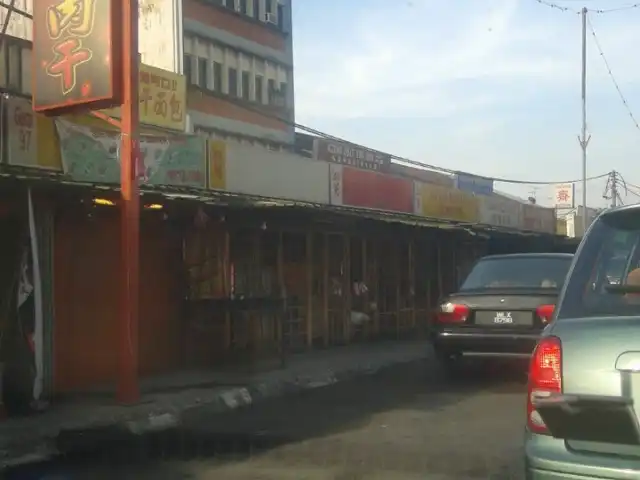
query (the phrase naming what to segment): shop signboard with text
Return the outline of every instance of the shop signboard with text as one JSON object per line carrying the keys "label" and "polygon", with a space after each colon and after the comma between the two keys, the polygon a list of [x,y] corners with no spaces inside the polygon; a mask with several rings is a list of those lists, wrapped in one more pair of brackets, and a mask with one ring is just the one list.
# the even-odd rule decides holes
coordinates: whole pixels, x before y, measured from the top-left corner
{"label": "shop signboard with text", "polygon": [[556,230],[556,218],[554,209],[542,207],[537,205],[527,204],[523,204],[522,209],[522,218],[523,224],[522,229],[525,230],[553,234]]}
{"label": "shop signboard with text", "polygon": [[394,211],[408,213],[413,213],[413,182],[403,178],[385,174],[337,165],[330,165],[330,196],[331,204],[365,208],[388,211]]}
{"label": "shop signboard with text", "polygon": [[313,154],[314,159],[330,163],[366,170],[388,172],[391,164],[391,159],[390,155],[386,154],[345,142],[323,138],[314,139]]}
{"label": "shop signboard with text", "polygon": [[34,32],[32,56],[33,94],[33,109],[38,112],[56,114],[66,113],[79,107],[90,108],[108,108],[122,103],[118,63],[122,39],[119,23],[120,2],[113,0],[76,0],[71,2],[56,0],[37,0],[33,6],[33,26]]}
{"label": "shop signboard with text", "polygon": [[[207,184],[206,165],[206,139],[198,136],[177,135],[167,136],[141,135],[138,174],[141,184],[177,186],[199,188],[205,188]],[[60,141],[60,152],[64,173],[74,181],[94,183],[118,183],[120,179],[120,133],[115,131],[79,125],[60,119],[55,121]]]}
{"label": "shop signboard with text", "polygon": [[3,140],[0,144],[3,145],[4,162],[9,166],[35,168],[56,171],[60,171],[61,167],[58,155],[52,152],[52,120],[42,115],[33,112],[30,100],[18,97],[10,96],[8,97],[0,97],[0,111],[4,114],[3,121],[6,126]]}
{"label": "shop signboard with text", "polygon": [[553,188],[554,192],[554,206],[558,209],[570,209],[575,207],[575,184],[571,183],[567,183],[563,184],[555,184]]}
{"label": "shop signboard with text", "polygon": [[[138,90],[140,106],[140,124],[154,126],[175,131],[184,132],[186,124],[186,81],[185,76],[140,63]],[[120,118],[119,108],[102,111],[107,115]]]}
{"label": "shop signboard with text", "polygon": [[480,222],[483,224],[512,229],[518,229],[522,228],[522,202],[502,196],[498,194],[494,193],[495,194],[478,196],[480,211]]}
{"label": "shop signboard with text", "polygon": [[466,192],[453,188],[438,185],[415,182],[415,210],[417,214],[430,218],[463,222],[477,223],[479,219],[479,203],[477,197]]}

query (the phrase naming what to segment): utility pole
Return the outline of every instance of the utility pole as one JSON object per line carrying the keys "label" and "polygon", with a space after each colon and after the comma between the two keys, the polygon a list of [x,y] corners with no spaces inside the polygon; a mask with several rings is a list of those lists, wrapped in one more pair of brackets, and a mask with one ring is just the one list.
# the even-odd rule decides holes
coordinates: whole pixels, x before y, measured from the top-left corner
{"label": "utility pole", "polygon": [[586,232],[588,215],[587,210],[587,148],[590,138],[590,134],[587,138],[587,123],[586,100],[586,80],[587,50],[586,46],[587,40],[587,8],[584,6],[581,12],[582,22],[582,72],[581,76],[582,104],[582,131],[579,140],[582,150],[582,197],[583,209],[582,213],[583,227],[583,236]]}
{"label": "utility pole", "polygon": [[611,172],[610,180],[611,198],[611,207],[614,208],[617,206],[618,195],[617,184],[617,173],[615,170]]}

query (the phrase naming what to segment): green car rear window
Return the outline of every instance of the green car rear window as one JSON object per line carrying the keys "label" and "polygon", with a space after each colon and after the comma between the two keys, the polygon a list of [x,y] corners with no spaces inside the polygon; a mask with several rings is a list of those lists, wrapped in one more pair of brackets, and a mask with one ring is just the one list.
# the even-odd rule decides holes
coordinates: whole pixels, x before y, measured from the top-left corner
{"label": "green car rear window", "polygon": [[[576,255],[574,264],[569,274],[557,311],[557,320],[573,318],[640,315],[640,209],[632,208],[604,214],[597,219],[580,246]],[[638,286],[638,292],[627,291]]]}

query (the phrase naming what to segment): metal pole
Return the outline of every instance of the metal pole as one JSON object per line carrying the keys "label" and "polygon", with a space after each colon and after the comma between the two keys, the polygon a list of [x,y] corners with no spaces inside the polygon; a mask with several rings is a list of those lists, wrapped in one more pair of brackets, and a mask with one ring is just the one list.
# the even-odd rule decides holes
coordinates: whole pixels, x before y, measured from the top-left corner
{"label": "metal pole", "polygon": [[136,156],[139,152],[138,127],[139,123],[138,78],[138,52],[139,48],[138,29],[138,0],[122,0],[122,21],[123,49],[122,53],[123,71],[123,103],[121,111],[121,265],[119,372],[117,386],[117,399],[119,403],[130,404],[139,401],[138,366],[139,288],[139,232],[140,214]]}
{"label": "metal pole", "polygon": [[587,8],[585,7],[581,11],[582,21],[582,72],[581,76],[582,96],[582,134],[580,139],[580,143],[582,148],[582,197],[583,209],[582,213],[583,235],[586,233],[588,216],[587,211],[587,148],[589,141],[587,137],[587,123],[586,100],[586,75],[587,53],[586,43],[587,37]]}
{"label": "metal pole", "polygon": [[617,186],[617,172],[614,170],[611,174],[610,178],[611,186],[611,207],[614,208],[617,206],[618,195]]}

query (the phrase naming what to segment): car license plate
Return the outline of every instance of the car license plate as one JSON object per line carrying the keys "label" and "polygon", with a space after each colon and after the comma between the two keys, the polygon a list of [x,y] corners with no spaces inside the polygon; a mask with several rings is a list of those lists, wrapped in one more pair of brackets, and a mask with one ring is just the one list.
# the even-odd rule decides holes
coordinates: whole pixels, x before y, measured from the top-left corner
{"label": "car license plate", "polygon": [[511,312],[496,312],[496,313],[493,319],[493,323],[496,324],[512,324],[514,323],[513,319],[512,314]]}

